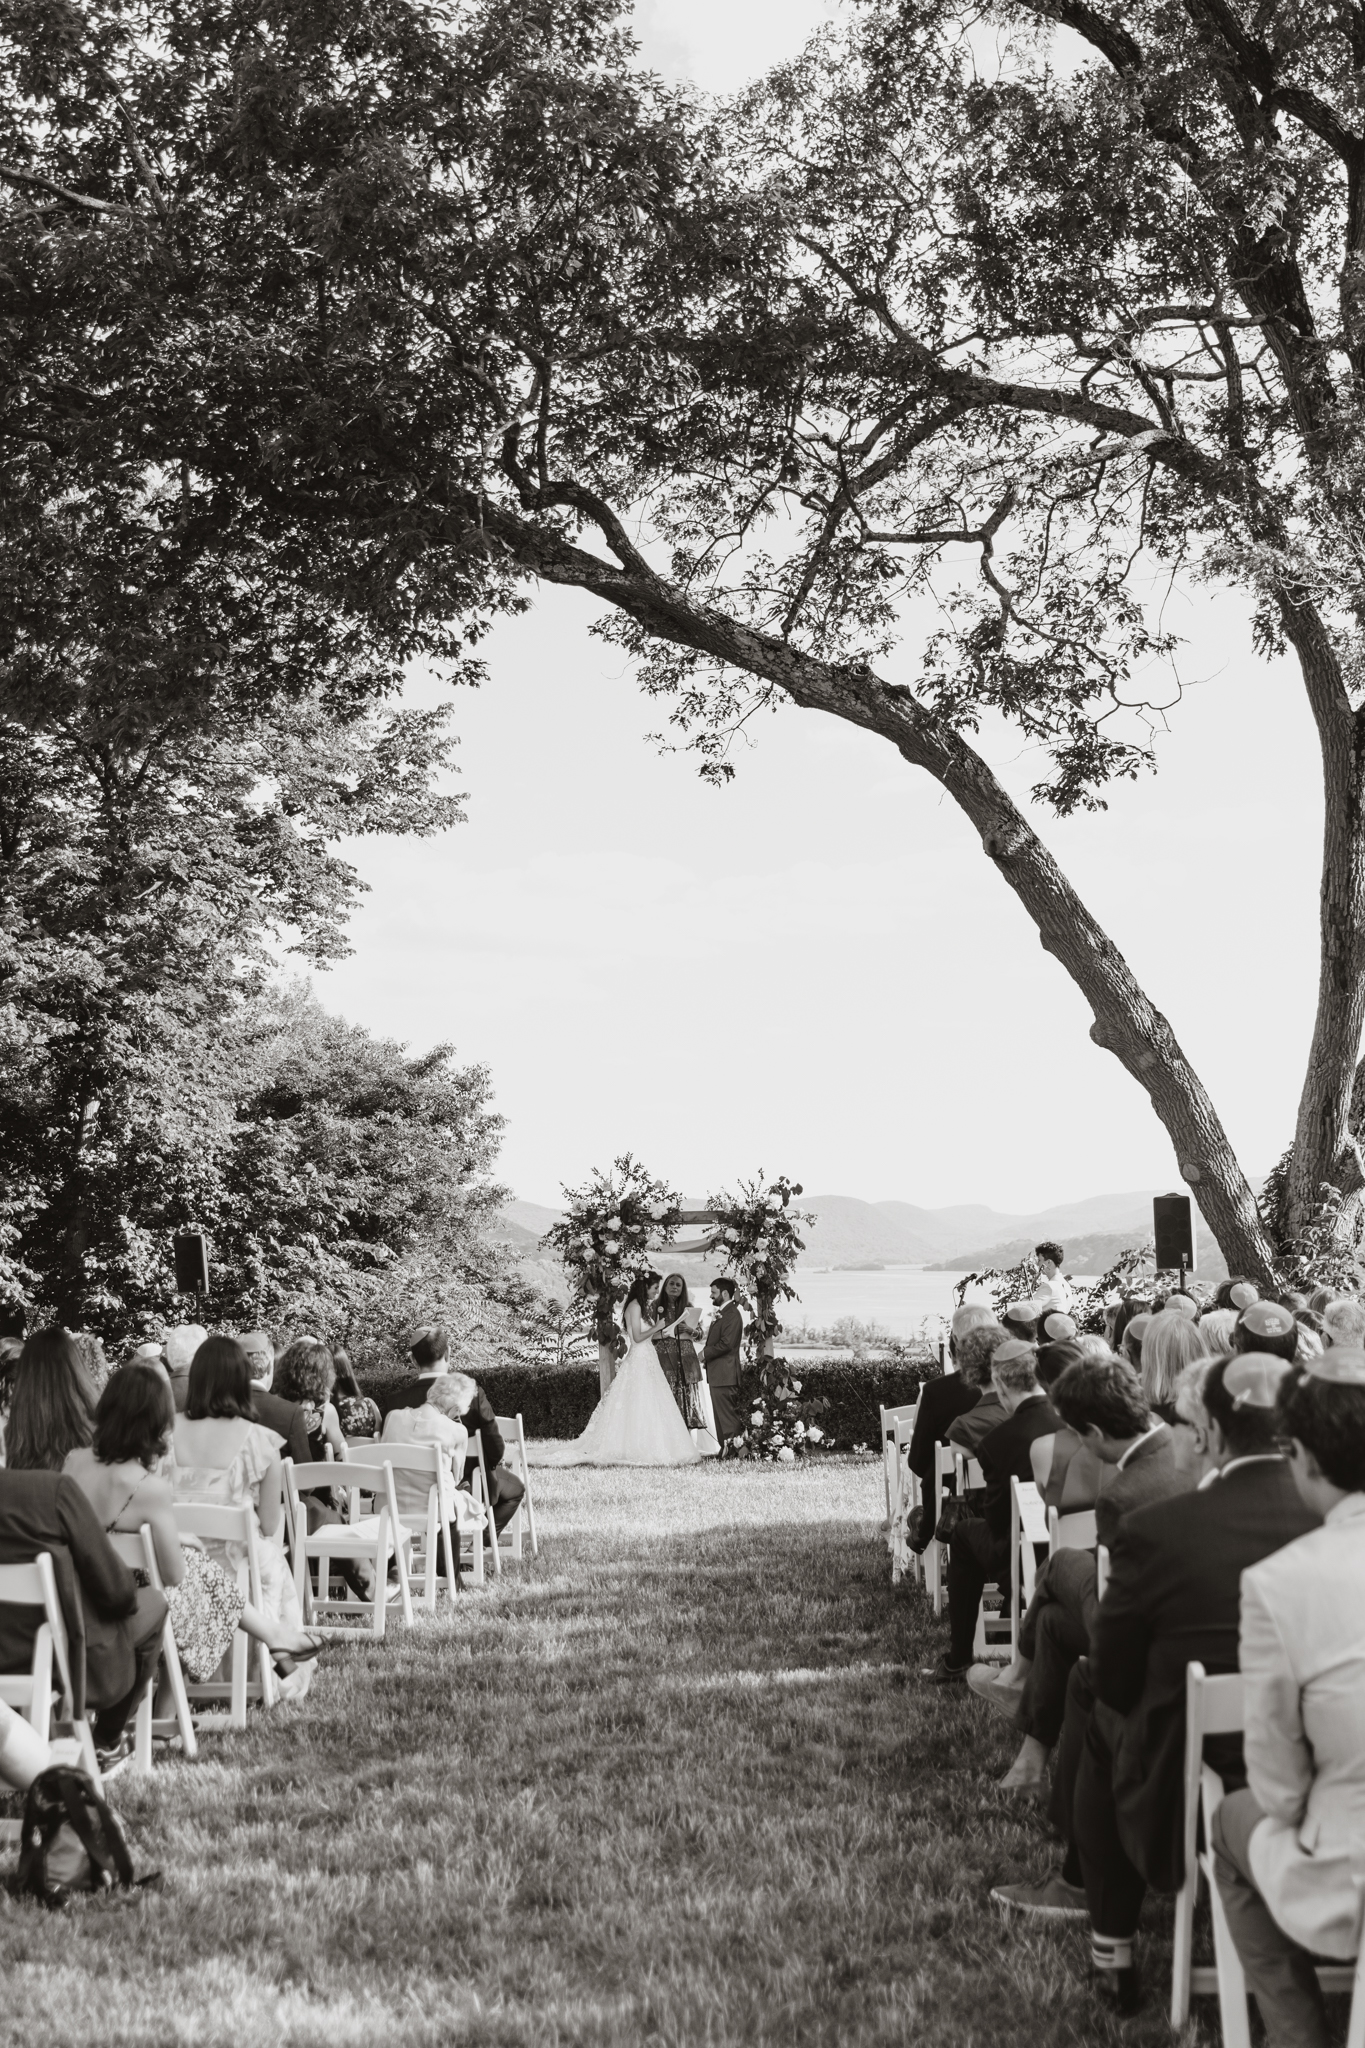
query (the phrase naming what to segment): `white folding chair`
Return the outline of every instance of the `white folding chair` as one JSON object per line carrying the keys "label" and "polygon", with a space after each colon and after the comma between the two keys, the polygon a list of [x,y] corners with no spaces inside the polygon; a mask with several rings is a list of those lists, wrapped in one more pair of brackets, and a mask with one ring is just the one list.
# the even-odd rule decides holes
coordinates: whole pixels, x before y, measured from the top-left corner
{"label": "white folding chair", "polygon": [[488,1537],[488,1553],[491,1559],[495,1578],[500,1578],[502,1569],[502,1550],[500,1538],[494,1521],[492,1496],[481,1431],[473,1436],[476,1458],[476,1468],[471,1477],[471,1489],[475,1499],[483,1505],[487,1516],[486,1533]]}
{"label": "white folding chair", "polygon": [[38,1735],[50,1741],[54,1723],[53,1706],[57,1706],[56,1720],[71,1727],[82,1765],[97,1787],[102,1781],[88,1719],[77,1715],[68,1639],[51,1554],[43,1552],[29,1562],[0,1564],[0,1604],[42,1608],[44,1617],[35,1634],[29,1673],[0,1674],[0,1700],[22,1712]]}
{"label": "white folding chair", "polygon": [[[198,1752],[193,1720],[169,1613],[162,1635],[162,1660],[172,1697],[174,1712],[169,1716],[155,1718],[156,1672],[152,1675],[136,1712],[133,1770],[140,1775],[152,1770],[154,1741],[180,1735],[183,1756],[194,1760]],[[153,1587],[164,1592],[164,1584],[157,1565],[152,1529],[145,1522],[137,1534],[108,1531],[110,1543],[130,1569],[145,1571]]]}
{"label": "white folding chair", "polygon": [[1063,1548],[1095,1549],[1098,1541],[1095,1511],[1091,1510],[1076,1511],[1063,1515],[1053,1506],[1047,1510],[1047,1525],[1049,1553],[1054,1554]]}
{"label": "white folding chair", "polygon": [[[374,1450],[394,1472],[395,1508],[400,1526],[414,1538],[409,1570],[412,1592],[421,1599],[428,1611],[436,1610],[439,1586],[439,1550],[443,1550],[448,1591],[453,1598],[456,1588],[455,1566],[459,1556],[459,1525],[452,1496],[455,1489],[447,1458],[436,1444],[385,1443]],[[398,1497],[399,1474],[427,1480],[427,1494],[424,1508],[405,1507]]]}
{"label": "white folding chair", "polygon": [[[958,1492],[960,1470],[957,1451],[950,1445],[938,1441],[935,1445],[932,1509],[936,1526],[944,1498],[944,1483],[948,1480],[950,1494]],[[931,1539],[923,1554],[924,1578],[935,1616],[941,1616],[944,1597],[945,1546],[935,1537]]]}
{"label": "white folding chair", "polygon": [[[224,1728],[239,1730],[246,1728],[248,1702],[254,1699],[267,1709],[275,1706],[280,1693],[268,1646],[256,1642],[257,1676],[250,1677],[251,1640],[238,1628],[229,1653],[229,1675],[204,1681],[185,1680],[184,1690],[190,1707],[227,1707],[226,1714],[199,1715],[198,1732]],[[256,1519],[250,1505],[233,1506],[217,1503],[177,1502],[172,1509],[180,1538],[197,1537],[207,1545],[234,1543],[244,1554],[237,1568],[237,1582],[249,1605],[264,1608]]]}
{"label": "white folding chair", "polygon": [[538,1557],[538,1544],[522,1416],[519,1411],[514,1417],[494,1417],[505,1444],[504,1458],[526,1489],[516,1515],[503,1532],[500,1540],[507,1543],[511,1557],[518,1562],[522,1560],[523,1522],[529,1535],[532,1555]]}
{"label": "white folding chair", "polygon": [[[305,1622],[332,1613],[358,1619],[369,1607],[374,1637],[384,1636],[388,1605],[388,1564],[396,1559],[401,1616],[406,1627],[414,1624],[410,1585],[412,1535],[398,1514],[388,1447],[376,1444],[369,1456],[354,1452],[346,1461],[320,1462],[300,1467],[287,1457],[282,1462],[290,1524],[295,1583]],[[349,1519],[310,1531],[302,1498],[307,1492],[340,1488],[348,1495]],[[371,1565],[375,1576],[374,1597],[366,1603],[348,1586],[346,1597],[334,1600],[331,1591],[331,1569],[334,1561],[363,1561]],[[376,1497],[376,1513],[362,1516],[359,1505],[362,1492]],[[314,1596],[308,1567],[311,1561],[318,1564],[318,1592]]]}
{"label": "white folding chair", "polygon": [[1034,1591],[1036,1572],[1034,1545],[1047,1542],[1047,1518],[1036,1485],[1011,1476],[1009,1539],[1010,1575],[1006,1598],[999,1613],[986,1607],[984,1590],[978,1613],[974,1652],[979,1661],[1006,1645],[1011,1658],[1017,1656],[1020,1619]]}
{"label": "white folding chair", "polygon": [[[1205,1737],[1243,1732],[1244,1696],[1241,1674],[1209,1676],[1198,1661],[1187,1666],[1184,1784],[1184,1880],[1176,1901],[1170,2024],[1178,2029],[1187,2023],[1192,1995],[1218,1995],[1224,2048],[1251,2048],[1246,1981],[1214,1875],[1210,1828],[1224,1789],[1218,1774],[1202,1758]],[[1317,1978],[1324,1991],[1353,1993],[1347,2048],[1365,2048],[1365,1947],[1364,1943],[1354,1965],[1319,1966]],[[1215,1958],[1214,1966],[1193,1966],[1193,1924],[1201,1873],[1209,1891]],[[1204,1846],[1196,1858],[1196,1820],[1202,1815]]]}
{"label": "white folding chair", "polygon": [[908,1418],[912,1427],[918,1403],[890,1407],[879,1405],[880,1425],[883,1459],[884,1488],[888,1523],[900,1511],[902,1484],[901,1446],[898,1424]]}

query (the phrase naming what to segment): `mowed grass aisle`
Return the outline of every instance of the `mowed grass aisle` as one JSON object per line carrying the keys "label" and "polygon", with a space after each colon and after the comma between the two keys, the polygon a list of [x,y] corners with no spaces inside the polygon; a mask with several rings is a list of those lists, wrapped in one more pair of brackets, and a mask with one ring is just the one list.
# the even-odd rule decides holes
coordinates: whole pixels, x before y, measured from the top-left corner
{"label": "mowed grass aisle", "polygon": [[1011,1811],[991,1785],[1009,1753],[1008,1731],[975,1704],[917,1681],[939,1639],[917,1594],[889,1586],[879,1464],[839,1459],[800,1470],[727,1465],[670,1473],[536,1472],[543,1555],[413,1631],[332,1654],[305,1702],[205,1746],[205,1760],[116,1788],[144,1858],[164,1865],[166,1892],[133,1905],[97,1901],[56,1917],[0,1902],[0,2040],[37,2048],[473,2043],[910,2043],[1009,2048],[1078,2041],[1169,2041],[1160,2000],[1120,2037],[1083,1990],[1084,1947],[1077,1935],[1006,1930],[986,1899],[991,1882],[1029,1873],[1047,1847],[1039,1822]]}

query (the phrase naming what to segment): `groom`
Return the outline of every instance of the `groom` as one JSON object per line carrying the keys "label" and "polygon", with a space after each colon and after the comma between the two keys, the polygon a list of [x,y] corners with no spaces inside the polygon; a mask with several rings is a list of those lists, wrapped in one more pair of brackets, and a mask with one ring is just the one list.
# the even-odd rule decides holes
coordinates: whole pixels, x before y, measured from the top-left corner
{"label": "groom", "polygon": [[703,1354],[707,1380],[710,1388],[718,1441],[723,1446],[729,1439],[744,1434],[745,1419],[739,1396],[740,1365],[743,1328],[741,1314],[734,1300],[736,1286],[733,1280],[721,1276],[710,1284],[711,1303],[717,1312],[707,1331]]}

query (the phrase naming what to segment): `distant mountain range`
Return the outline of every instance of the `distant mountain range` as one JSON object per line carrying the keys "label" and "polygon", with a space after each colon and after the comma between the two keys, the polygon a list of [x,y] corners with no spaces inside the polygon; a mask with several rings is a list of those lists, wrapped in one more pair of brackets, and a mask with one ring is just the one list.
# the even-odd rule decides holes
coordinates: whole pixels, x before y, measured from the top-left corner
{"label": "distant mountain range", "polygon": [[[912,1264],[957,1271],[1012,1265],[1044,1238],[1059,1241],[1065,1249],[1065,1270],[1081,1273],[1104,1272],[1126,1248],[1142,1243],[1151,1231],[1153,1189],[1093,1196],[1030,1214],[1010,1213],[975,1204],[930,1209],[895,1201],[871,1203],[841,1195],[801,1196],[799,1206],[815,1215],[800,1266],[832,1269]],[[525,1247],[532,1259],[539,1239],[562,1212],[531,1203],[514,1200],[501,1211],[505,1240]],[[1197,1218],[1199,1270],[1204,1277],[1221,1277],[1226,1270],[1211,1236]]]}

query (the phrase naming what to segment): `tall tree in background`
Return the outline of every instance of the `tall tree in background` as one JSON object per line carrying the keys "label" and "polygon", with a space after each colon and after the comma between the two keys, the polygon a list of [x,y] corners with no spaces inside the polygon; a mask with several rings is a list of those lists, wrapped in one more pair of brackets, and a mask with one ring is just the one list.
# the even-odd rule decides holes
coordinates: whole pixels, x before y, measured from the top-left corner
{"label": "tall tree in background", "polygon": [[[878,0],[719,116],[637,73],[630,45],[599,0],[470,0],[447,18],[395,0],[163,5],[145,10],[11,0],[0,169],[13,379],[0,412],[0,456],[22,503],[127,487],[177,498],[184,532],[230,548],[244,587],[296,592],[323,616],[417,643],[511,603],[528,577],[593,591],[718,776],[735,726],[776,695],[874,731],[945,787],[1095,1013],[1092,1033],[1146,1089],[1230,1264],[1267,1276],[1276,1250],[1212,1103],[1170,1028],[973,742],[983,717],[1004,716],[1039,750],[1038,803],[1065,813],[1150,764],[1136,708],[1165,692],[1166,643],[1148,601],[1158,578],[1201,576],[1245,593],[1264,649],[1292,651],[1321,737],[1326,808],[1318,1013],[1276,1233],[1302,1236],[1327,1182],[1348,1193],[1365,1182],[1349,1108],[1365,1003],[1361,379],[1365,374],[1365,42],[1359,9],[1150,0],[1119,8],[1011,0],[993,8],[989,62],[973,43],[980,13],[931,0]],[[945,623],[890,676],[911,600],[933,594]]]}

